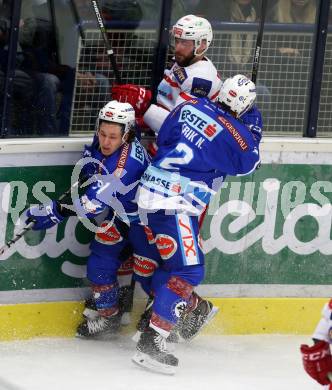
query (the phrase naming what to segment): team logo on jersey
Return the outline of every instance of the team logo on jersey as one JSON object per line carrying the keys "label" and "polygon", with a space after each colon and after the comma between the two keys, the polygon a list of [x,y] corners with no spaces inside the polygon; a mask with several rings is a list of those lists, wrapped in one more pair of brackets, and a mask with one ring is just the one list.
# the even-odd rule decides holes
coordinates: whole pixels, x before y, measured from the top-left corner
{"label": "team logo on jersey", "polygon": [[226,128],[230,134],[239,145],[242,150],[245,151],[248,149],[248,146],[246,142],[234,126],[226,119],[220,116],[218,116],[218,120],[223,124],[224,128]]}
{"label": "team logo on jersey", "polygon": [[156,237],[156,245],[161,257],[163,260],[167,260],[173,256],[177,249],[177,243],[174,238],[168,235],[164,234],[157,234]]}
{"label": "team logo on jersey", "polygon": [[173,72],[174,75],[179,84],[183,84],[183,83],[187,78],[188,77],[186,72],[184,68],[178,67],[180,68],[175,69]]}
{"label": "team logo on jersey", "polygon": [[121,234],[117,228],[111,221],[106,220],[104,221],[103,221],[95,236],[96,241],[106,245],[113,245],[118,243],[122,241],[123,239],[121,235]]}
{"label": "team logo on jersey", "polygon": [[157,267],[158,267],[158,263],[152,259],[135,254],[134,255],[134,273],[141,276],[146,277],[148,277],[152,275]]}
{"label": "team logo on jersey", "polygon": [[183,314],[185,311],[187,306],[187,302],[183,300],[177,300],[172,306],[172,308],[171,308],[173,316],[180,318]]}
{"label": "team logo on jersey", "polygon": [[152,231],[148,226],[144,226],[144,231],[146,235],[147,239],[150,245],[151,244],[155,244],[155,239]]}

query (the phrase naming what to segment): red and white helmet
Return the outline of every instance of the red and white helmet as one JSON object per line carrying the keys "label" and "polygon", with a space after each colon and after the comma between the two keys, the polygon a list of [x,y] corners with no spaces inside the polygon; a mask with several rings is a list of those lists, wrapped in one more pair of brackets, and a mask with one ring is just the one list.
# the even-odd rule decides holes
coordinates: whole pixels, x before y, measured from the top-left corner
{"label": "red and white helmet", "polygon": [[116,123],[124,125],[124,132],[123,136],[125,136],[127,132],[131,129],[135,127],[135,113],[134,109],[131,104],[118,102],[117,100],[112,100],[105,105],[99,112],[99,113],[96,125],[97,133],[99,129],[100,120],[104,121]]}
{"label": "red and white helmet", "polygon": [[256,88],[254,83],[250,79],[243,75],[239,74],[227,79],[226,79],[222,86],[217,99],[221,103],[223,103],[229,107],[231,111],[235,112],[237,115],[239,117],[252,108],[253,105],[256,99]]}
{"label": "red and white helmet", "polygon": [[[212,41],[213,36],[212,29],[211,25],[207,19],[193,15],[186,15],[178,20],[174,25],[172,29],[172,34],[174,38],[177,38],[189,40],[194,40],[194,55],[200,55],[206,52],[208,48]],[[198,54],[197,49],[201,46],[202,40],[206,40],[206,49]]]}

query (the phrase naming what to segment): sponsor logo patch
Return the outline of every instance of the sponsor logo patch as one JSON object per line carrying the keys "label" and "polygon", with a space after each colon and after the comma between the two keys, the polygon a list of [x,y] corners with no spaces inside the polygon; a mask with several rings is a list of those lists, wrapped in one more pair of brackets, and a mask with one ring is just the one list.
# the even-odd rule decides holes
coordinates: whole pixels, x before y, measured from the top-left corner
{"label": "sponsor logo patch", "polygon": [[121,264],[120,268],[118,270],[117,275],[123,276],[127,275],[131,275],[133,271],[134,265],[134,258],[135,257],[131,256]]}
{"label": "sponsor logo patch", "polygon": [[192,129],[198,132],[210,141],[212,141],[223,129],[218,122],[216,122],[209,116],[204,113],[199,111],[195,107],[187,106],[182,107],[179,119],[179,122],[184,122]]}
{"label": "sponsor logo patch", "polygon": [[183,30],[183,29],[176,27],[174,27],[173,30],[175,36],[180,37],[182,36]]}
{"label": "sponsor logo patch", "polygon": [[191,225],[189,217],[184,215],[178,216],[178,222],[180,230],[181,243],[181,247],[183,256],[184,264],[187,265],[192,265],[199,264],[200,260],[199,261],[199,256],[197,252],[196,238]]}
{"label": "sponsor logo patch", "polygon": [[194,79],[193,77],[192,88],[190,94],[197,97],[207,97],[209,94],[211,90],[212,86],[212,81],[195,77]]}
{"label": "sponsor logo patch", "polygon": [[106,220],[104,221],[103,221],[95,236],[96,241],[97,241],[103,244],[109,245],[113,245],[118,243],[122,241],[123,239],[121,235],[116,226],[113,225],[109,226],[110,221]]}
{"label": "sponsor logo patch", "polygon": [[186,72],[184,68],[179,67],[173,71],[174,76],[180,85],[181,84],[188,78],[186,77],[188,77]]}
{"label": "sponsor logo patch", "polygon": [[246,142],[237,130],[229,121],[224,118],[220,116],[218,116],[218,120],[223,124],[224,128],[226,128],[231,135],[238,144],[243,151],[246,151],[248,148],[248,146]]}
{"label": "sponsor logo patch", "polygon": [[167,260],[173,256],[177,249],[177,243],[174,238],[168,235],[164,234],[157,234],[156,237],[156,245],[161,257],[163,260]]}
{"label": "sponsor logo patch", "polygon": [[148,277],[152,275],[157,267],[158,267],[158,263],[152,259],[134,254],[134,270],[135,274],[146,277]]}

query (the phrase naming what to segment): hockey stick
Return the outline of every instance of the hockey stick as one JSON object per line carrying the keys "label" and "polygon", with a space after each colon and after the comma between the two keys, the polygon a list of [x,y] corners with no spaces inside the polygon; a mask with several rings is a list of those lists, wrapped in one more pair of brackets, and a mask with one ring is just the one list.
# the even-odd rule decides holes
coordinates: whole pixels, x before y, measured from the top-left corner
{"label": "hockey stick", "polygon": [[[15,236],[4,245],[0,248],[0,256],[4,254],[7,249],[8,249],[20,239],[30,230],[32,229],[35,223],[34,221],[31,221],[23,228],[17,233],[16,232]],[[79,180],[73,184],[69,189],[58,198],[58,202],[60,202],[64,199],[70,194],[72,190],[80,184],[80,180]]]}
{"label": "hockey stick", "polygon": [[252,76],[251,78],[254,83],[256,83],[257,76],[258,72],[259,63],[261,55],[262,44],[264,27],[266,11],[268,0],[261,0],[261,5],[260,20],[259,27],[257,35],[255,50],[254,55],[252,71]]}
{"label": "hockey stick", "polygon": [[118,67],[115,58],[114,52],[110,44],[109,40],[107,36],[107,32],[102,18],[98,4],[96,0],[91,0],[91,3],[93,7],[94,11],[100,30],[106,49],[109,58],[111,62],[115,77],[116,81],[118,84],[122,84],[122,82]]}

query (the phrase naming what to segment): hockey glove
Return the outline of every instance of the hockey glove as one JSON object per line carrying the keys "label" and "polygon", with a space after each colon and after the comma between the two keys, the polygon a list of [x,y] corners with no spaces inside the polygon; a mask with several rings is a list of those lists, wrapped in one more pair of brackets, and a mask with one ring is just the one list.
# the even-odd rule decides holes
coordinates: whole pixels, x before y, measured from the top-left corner
{"label": "hockey glove", "polygon": [[253,106],[250,110],[242,115],[241,118],[242,121],[253,134],[257,141],[260,142],[260,141],[262,137],[262,128],[263,126],[261,113],[260,112],[256,106]]}
{"label": "hockey glove", "polygon": [[140,117],[142,118],[144,114],[147,110],[150,105],[151,99],[152,99],[152,95],[151,91],[143,87],[133,84],[126,84],[122,85],[114,84],[112,87],[112,99],[118,100],[120,102],[126,102],[130,103],[133,107],[135,111],[136,117]]}
{"label": "hockey glove", "polygon": [[26,221],[27,224],[31,222],[35,222],[32,228],[34,230],[41,230],[48,229],[61,222],[62,222],[65,217],[60,214],[60,207],[59,202],[53,201],[49,204],[44,205],[42,204],[33,206],[28,209],[26,214],[28,218]]}
{"label": "hockey glove", "polygon": [[325,341],[320,341],[314,345],[310,347],[307,345],[301,345],[302,360],[305,371],[314,379],[322,385],[327,385],[331,383],[328,377],[328,374],[332,373],[332,362],[329,344]]}

